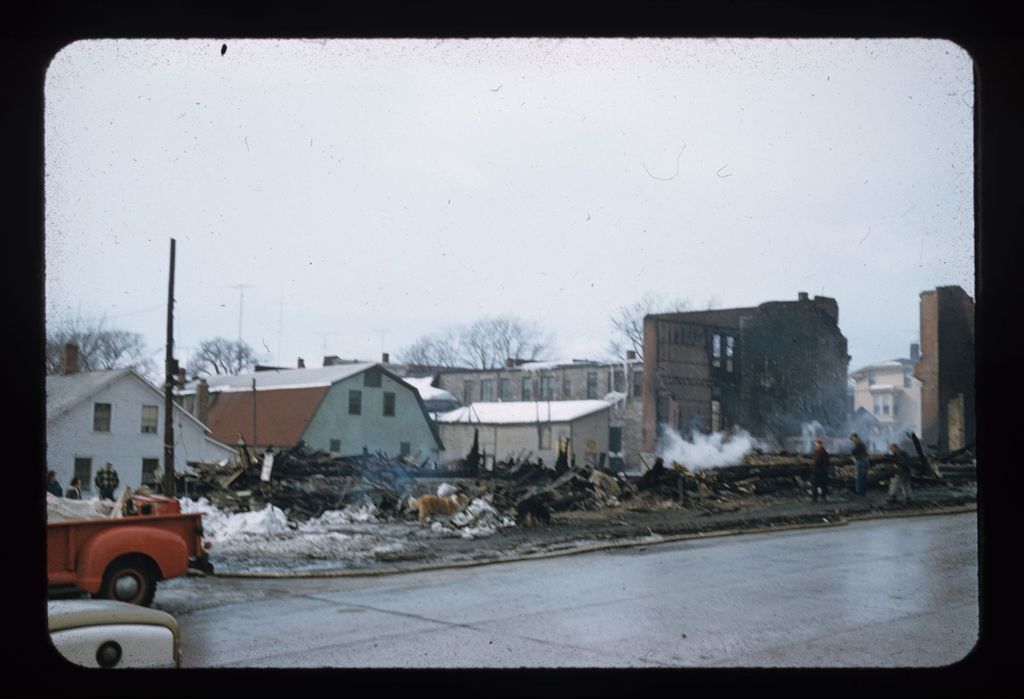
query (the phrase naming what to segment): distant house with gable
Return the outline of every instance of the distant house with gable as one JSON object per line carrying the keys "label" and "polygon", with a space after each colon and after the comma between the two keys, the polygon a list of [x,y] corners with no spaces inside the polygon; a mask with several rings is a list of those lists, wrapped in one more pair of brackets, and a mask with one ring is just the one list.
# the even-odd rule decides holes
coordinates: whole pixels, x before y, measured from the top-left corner
{"label": "distant house with gable", "polygon": [[272,369],[233,376],[215,375],[191,382],[180,392],[182,405],[199,418],[207,421],[216,438],[235,445],[241,437],[250,446],[286,448],[302,442],[308,446],[342,456],[381,452],[390,456],[409,455],[420,459],[435,458],[444,446],[416,388],[378,363],[346,362],[316,368]]}
{"label": "distant house with gable", "polygon": [[[134,488],[153,481],[164,469],[164,425],[165,396],[162,391],[133,369],[78,372],[77,347],[65,347],[60,374],[46,376],[46,439],[47,467],[57,472],[59,482],[65,487],[73,476],[80,478],[83,493],[92,492],[94,474],[109,461],[118,473],[122,485]],[[235,449],[214,439],[209,428],[175,403],[173,411],[174,457],[175,472],[183,472],[188,463],[221,461],[234,455]]]}

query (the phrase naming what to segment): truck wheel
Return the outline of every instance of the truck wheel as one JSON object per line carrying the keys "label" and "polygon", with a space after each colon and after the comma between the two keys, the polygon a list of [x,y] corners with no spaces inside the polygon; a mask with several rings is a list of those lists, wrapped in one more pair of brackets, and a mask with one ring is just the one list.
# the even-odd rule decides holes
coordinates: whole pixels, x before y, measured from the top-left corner
{"label": "truck wheel", "polygon": [[147,560],[137,557],[132,557],[118,560],[111,564],[105,573],[99,595],[100,597],[144,606],[149,606],[154,598],[157,578],[155,567]]}

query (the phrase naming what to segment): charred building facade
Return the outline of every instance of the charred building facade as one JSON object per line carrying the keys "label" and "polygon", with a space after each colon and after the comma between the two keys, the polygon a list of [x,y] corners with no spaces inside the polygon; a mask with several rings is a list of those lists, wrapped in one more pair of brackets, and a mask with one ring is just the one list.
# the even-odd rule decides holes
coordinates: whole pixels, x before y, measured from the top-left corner
{"label": "charred building facade", "polygon": [[953,451],[975,444],[975,361],[974,338],[974,301],[960,286],[947,286],[920,293],[920,327],[921,355],[913,375],[921,381],[921,421],[922,437],[925,444],[941,452]]}
{"label": "charred building facade", "polygon": [[826,427],[838,428],[847,418],[847,341],[838,327],[838,307],[836,299],[800,293],[797,301],[763,303],[756,307],[649,315],[644,320],[644,380],[643,439],[645,451],[653,450],[661,425],[667,425],[684,435],[692,431],[715,432],[738,426],[755,435],[781,441],[787,436],[801,434],[801,425],[815,420]]}

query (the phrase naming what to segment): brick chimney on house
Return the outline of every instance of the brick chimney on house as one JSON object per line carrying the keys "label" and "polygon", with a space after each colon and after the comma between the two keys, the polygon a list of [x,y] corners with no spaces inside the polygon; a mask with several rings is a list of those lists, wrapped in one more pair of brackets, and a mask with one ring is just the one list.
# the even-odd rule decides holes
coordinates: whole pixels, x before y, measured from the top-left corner
{"label": "brick chimney on house", "polygon": [[636,352],[633,350],[627,350],[626,353],[626,359],[629,360],[635,360],[636,358]]}
{"label": "brick chimney on house", "polygon": [[798,292],[798,301],[807,301],[809,300],[808,293],[806,292]]}
{"label": "brick chimney on house", "polygon": [[201,378],[196,385],[195,402],[195,417],[204,424],[206,424],[208,415],[209,402],[208,383],[205,378]]}
{"label": "brick chimney on house", "polygon": [[177,386],[184,386],[186,382],[186,370],[183,368],[179,368],[177,376]]}
{"label": "brick chimney on house", "polygon": [[388,364],[389,362],[389,353],[383,353],[382,356],[382,363],[384,364]]}
{"label": "brick chimney on house", "polygon": [[302,369],[306,368],[305,366],[304,359],[300,357],[299,357],[297,361],[297,368]]}
{"label": "brick chimney on house", "polygon": [[506,359],[505,364],[506,368],[514,368],[516,365],[516,360],[510,357]]}
{"label": "brick chimney on house", "polygon": [[66,343],[63,348],[60,369],[62,375],[76,374],[79,370],[79,349],[77,344],[71,343]]}

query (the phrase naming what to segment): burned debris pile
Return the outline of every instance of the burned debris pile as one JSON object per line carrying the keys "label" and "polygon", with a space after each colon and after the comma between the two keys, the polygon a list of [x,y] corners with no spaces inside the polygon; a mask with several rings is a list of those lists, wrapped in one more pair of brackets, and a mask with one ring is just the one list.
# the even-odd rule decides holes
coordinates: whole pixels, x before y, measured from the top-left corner
{"label": "burned debris pile", "polygon": [[[495,463],[493,469],[484,469],[468,458],[442,470],[425,468],[410,458],[373,454],[342,458],[301,445],[289,449],[256,455],[241,447],[238,459],[223,465],[199,464],[181,478],[178,491],[194,498],[204,497],[218,508],[232,512],[258,510],[268,503],[281,509],[291,521],[306,521],[327,511],[372,505],[379,519],[412,521],[417,517],[408,501],[428,493],[446,497],[459,493],[469,502],[479,499],[521,525],[547,524],[554,514],[572,511],[592,511],[619,507],[638,510],[669,506],[713,512],[728,508],[731,500],[797,497],[809,491],[811,456],[791,453],[768,454],[750,453],[739,464],[694,471],[679,463],[666,464],[660,458],[640,476],[627,476],[588,464],[578,465],[562,454],[552,467],[527,455]],[[921,457],[914,478],[917,483],[954,485],[975,480],[973,453],[968,451],[943,456],[943,461]],[[854,471],[849,455],[832,455],[832,488],[852,490]],[[884,488],[894,469],[890,455],[871,456],[867,487]]]}

